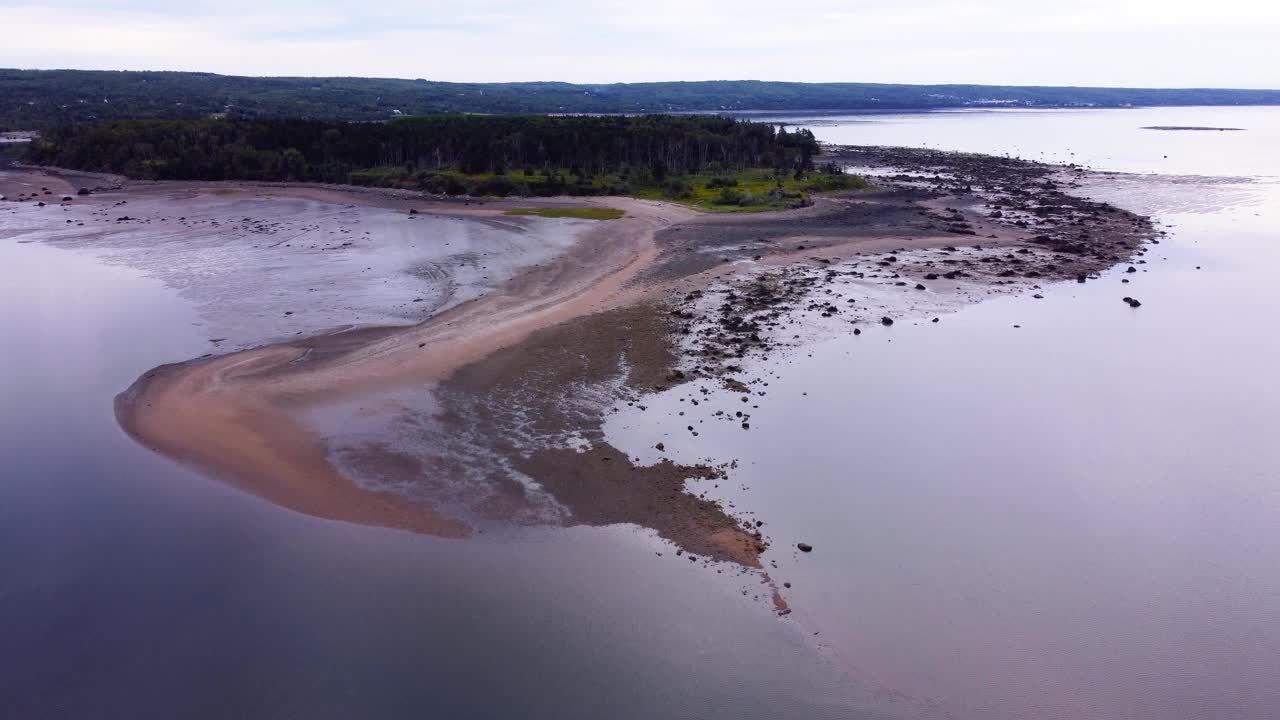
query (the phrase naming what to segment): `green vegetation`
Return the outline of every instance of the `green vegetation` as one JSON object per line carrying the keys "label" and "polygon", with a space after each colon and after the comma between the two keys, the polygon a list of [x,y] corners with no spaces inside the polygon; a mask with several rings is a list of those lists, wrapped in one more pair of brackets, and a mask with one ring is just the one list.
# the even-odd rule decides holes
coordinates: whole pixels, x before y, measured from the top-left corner
{"label": "green vegetation", "polygon": [[870,187],[865,178],[856,175],[846,174],[843,169],[832,163],[823,165],[820,172],[804,183],[804,189],[811,192],[828,193],[856,190],[865,190]]}
{"label": "green vegetation", "polygon": [[269,77],[237,77],[204,73],[55,70],[0,70],[0,128],[31,129],[76,122],[150,118],[204,118],[217,114],[232,118],[310,118],[366,121],[444,112],[491,113],[620,113],[829,110],[834,111],[918,110],[961,107],[1093,107],[1280,104],[1280,90],[1257,90],[1084,88],[959,85],[918,85],[736,81],[680,82],[587,85],[551,82],[503,83],[450,83],[403,79]]}
{"label": "green vegetation", "polygon": [[511,216],[535,216],[547,218],[567,218],[591,220],[612,220],[621,218],[626,214],[623,210],[605,207],[579,207],[575,208],[523,208],[508,210],[503,214]]}
{"label": "green vegetation", "polygon": [[29,146],[28,158],[35,163],[149,179],[206,180],[309,181],[404,189],[444,195],[545,197],[626,195],[678,201],[709,211],[755,211],[807,205],[807,193],[865,189],[863,179],[845,175],[833,165],[816,168],[814,160],[820,149],[811,132],[711,116],[443,116],[406,118],[384,123],[353,123],[304,120],[144,120],[65,126],[47,131]]}
{"label": "green vegetation", "polygon": [[730,175],[719,173],[699,173],[680,178],[682,190],[674,193],[670,187],[639,188],[635,194],[640,198],[676,200],[704,210],[715,212],[755,212],[801,206],[809,203],[804,191],[805,181],[796,179],[793,173],[779,173],[773,170],[759,169],[747,169]]}
{"label": "green vegetation", "polygon": [[[304,120],[140,120],[64,126],[47,130],[29,146],[30,158],[38,163],[152,179],[197,179],[296,180],[402,186],[408,183],[433,192],[509,195],[522,186],[555,194],[603,194],[600,176],[614,176],[621,182],[662,185],[671,177],[710,170],[731,171],[764,166],[783,172],[811,170],[819,146],[809,130],[789,132],[770,125],[710,116],[485,116],[439,115],[399,119],[381,124]],[[483,179],[487,186],[458,189],[464,178]]]}

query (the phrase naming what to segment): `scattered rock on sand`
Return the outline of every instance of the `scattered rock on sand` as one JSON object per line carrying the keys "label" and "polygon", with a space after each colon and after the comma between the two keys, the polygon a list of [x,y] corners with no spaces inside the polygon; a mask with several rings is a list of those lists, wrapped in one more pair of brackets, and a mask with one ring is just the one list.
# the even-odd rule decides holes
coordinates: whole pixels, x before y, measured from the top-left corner
{"label": "scattered rock on sand", "polygon": [[813,547],[806,543],[801,542],[797,544],[797,548],[802,552],[808,553],[812,551]]}

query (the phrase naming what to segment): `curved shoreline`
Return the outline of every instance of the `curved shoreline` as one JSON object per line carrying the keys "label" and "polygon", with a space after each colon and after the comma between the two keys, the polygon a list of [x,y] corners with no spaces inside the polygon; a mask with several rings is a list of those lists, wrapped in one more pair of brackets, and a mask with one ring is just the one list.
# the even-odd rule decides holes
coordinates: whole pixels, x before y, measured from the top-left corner
{"label": "curved shoreline", "polygon": [[198,467],[244,490],[289,509],[319,517],[451,537],[465,536],[471,531],[465,523],[395,493],[367,490],[342,475],[327,458],[322,442],[296,418],[305,406],[412,383],[438,382],[458,368],[520,341],[536,330],[603,308],[616,301],[627,282],[656,259],[652,225],[672,209],[632,200],[628,218],[607,242],[599,242],[603,227],[584,230],[574,251],[554,262],[510,281],[502,294],[470,301],[416,325],[376,334],[371,341],[343,348],[346,334],[322,336],[158,368],[145,375],[116,399],[116,415],[122,427],[142,445]]}
{"label": "curved shoreline", "polygon": [[[769,542],[754,525],[685,489],[686,479],[721,477],[723,469],[662,463],[642,467],[604,442],[598,430],[605,407],[575,417],[563,407],[571,387],[609,381],[624,365],[623,388],[634,399],[700,375],[720,378],[732,389],[733,358],[770,350],[759,321],[796,311],[806,289],[838,276],[881,277],[874,271],[834,270],[867,261],[863,253],[881,253],[898,286],[908,278],[967,277],[974,284],[1028,288],[1038,281],[1082,277],[1129,257],[1152,231],[1144,218],[1064,194],[1052,178],[1060,168],[978,156],[881,149],[871,157],[910,167],[951,160],[956,178],[931,185],[905,180],[886,192],[823,200],[813,208],[740,217],[705,215],[677,205],[621,198],[560,200],[545,204],[605,203],[626,209],[626,218],[591,225],[566,254],[514,276],[492,295],[471,300],[413,326],[313,337],[155,369],[117,399],[118,421],[137,441],[283,507],[324,518],[448,537],[468,535],[468,521],[400,493],[367,489],[335,467],[322,437],[301,419],[309,408],[402,388],[442,388],[450,392],[446,416],[469,418],[452,430],[472,432],[549,492],[577,524],[631,523],[651,527],[690,553],[758,569]],[[584,435],[589,450],[518,448],[494,408],[516,406],[541,433]],[[698,305],[702,290],[739,276],[754,284],[715,311]],[[1047,232],[992,210],[1010,199]],[[967,234],[977,254],[963,250],[936,263],[913,256],[925,251],[952,253]],[[442,214],[491,217],[497,209],[439,205]],[[676,340],[701,323],[702,345],[693,351]],[[496,504],[523,508],[529,499],[513,488]],[[312,200],[338,191],[299,190]],[[987,195],[973,195],[978,181],[991,187]],[[792,268],[806,269],[812,277],[798,278]],[[423,471],[409,462],[401,472]]]}

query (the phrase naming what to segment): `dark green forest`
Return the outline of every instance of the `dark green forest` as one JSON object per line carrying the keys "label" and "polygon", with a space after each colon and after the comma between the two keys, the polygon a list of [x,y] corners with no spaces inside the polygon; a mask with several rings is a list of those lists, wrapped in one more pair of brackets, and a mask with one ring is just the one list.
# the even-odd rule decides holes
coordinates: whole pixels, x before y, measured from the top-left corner
{"label": "dark green forest", "polygon": [[35,163],[149,179],[303,181],[397,186],[451,194],[606,194],[631,192],[633,187],[674,186],[678,196],[682,177],[708,172],[729,174],[749,169],[769,169],[775,176],[798,178],[812,170],[819,145],[808,130],[789,132],[771,125],[710,116],[509,116],[438,115],[365,123],[297,119],[239,120],[135,120],[61,126],[49,130],[29,145],[29,159]]}
{"label": "dark green forest", "polygon": [[741,81],[674,82],[587,85],[552,82],[498,83],[451,83],[409,79],[248,77],[182,72],[128,72],[65,70],[0,70],[0,129],[33,129],[74,122],[148,118],[196,118],[219,114],[241,118],[278,117],[381,121],[395,116],[455,112],[508,114],[531,113],[638,113],[819,110],[850,111],[923,110],[962,107],[1006,106],[1021,107],[1123,107],[1127,106],[1280,104],[1280,90],[1150,89],[846,83],[812,83]]}

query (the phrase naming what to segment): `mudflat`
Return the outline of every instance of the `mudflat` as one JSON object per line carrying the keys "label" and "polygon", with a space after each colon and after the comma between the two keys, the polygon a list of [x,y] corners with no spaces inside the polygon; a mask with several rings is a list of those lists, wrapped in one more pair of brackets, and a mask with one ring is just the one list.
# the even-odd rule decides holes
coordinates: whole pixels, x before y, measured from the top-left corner
{"label": "mudflat", "polygon": [[[653,529],[690,557],[761,569],[770,544],[762,522],[695,493],[687,482],[731,478],[732,465],[641,464],[604,441],[602,421],[621,402],[643,407],[647,393],[710,377],[743,407],[725,418],[749,433],[752,397],[766,389],[743,381],[740,364],[797,343],[793,327],[807,318],[821,318],[842,333],[940,311],[999,292],[1033,292],[1040,283],[1079,280],[1118,263],[1136,262],[1156,235],[1148,219],[1071,194],[1086,170],[992,157],[890,148],[829,148],[834,160],[874,175],[875,190],[819,198],[808,208],[746,215],[706,214],[672,203],[616,198],[484,202],[448,201],[404,193],[314,186],[124,182],[95,185],[90,195],[43,208],[68,212],[68,241],[92,246],[110,227],[169,224],[170,264],[183,262],[183,238],[195,229],[190,214],[198,204],[202,237],[216,238],[232,226],[263,239],[252,251],[285,253],[285,239],[326,262],[360,248],[357,225],[330,239],[321,227],[285,232],[283,222],[246,216],[246,204],[220,205],[209,198],[254,197],[254,213],[291,201],[377,210],[380,222],[438,219],[493,226],[517,238],[558,221],[504,215],[513,207],[607,207],[624,211],[621,219],[564,223],[564,242],[510,249],[524,259],[496,264],[495,279],[466,295],[449,290],[427,307],[399,297],[407,322],[392,324],[305,322],[308,295],[289,296],[288,324],[241,339],[242,349],[155,368],[116,398],[116,418],[136,441],[276,504],[317,517],[460,538],[486,523],[633,524]],[[32,203],[31,188],[49,188],[50,197],[82,186],[84,180],[28,170],[6,180]],[[456,288],[456,263],[480,263],[475,252],[433,264],[444,286]],[[338,286],[314,297],[331,303],[346,275],[319,276]],[[294,255],[270,255],[286,277]],[[837,304],[830,293],[836,284],[855,292]],[[502,256],[503,241],[496,241],[483,255]]]}

